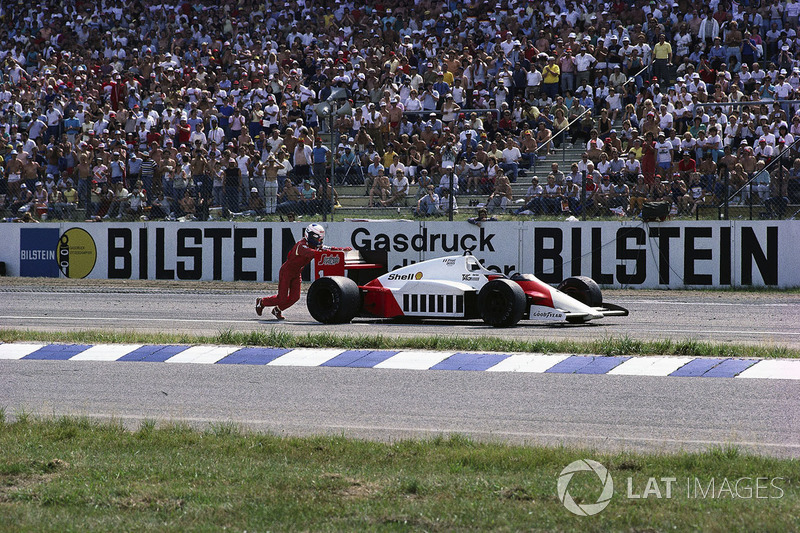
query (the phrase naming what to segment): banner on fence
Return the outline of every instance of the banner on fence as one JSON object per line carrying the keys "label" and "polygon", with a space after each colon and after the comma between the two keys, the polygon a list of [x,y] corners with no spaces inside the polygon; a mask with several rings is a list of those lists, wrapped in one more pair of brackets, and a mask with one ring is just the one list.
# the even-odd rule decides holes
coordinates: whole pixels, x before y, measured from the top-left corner
{"label": "banner on fence", "polygon": [[[487,222],[480,227],[466,222],[422,221],[352,221],[327,223],[326,244],[385,252],[389,270],[423,260],[470,251],[490,268],[502,273],[531,272],[550,283],[557,283],[568,276],[588,275],[604,286],[656,288],[750,286],[800,287],[798,240],[800,225],[790,221],[693,221],[644,224],[640,222],[584,222],[576,223],[523,221]],[[275,281],[288,249],[302,236],[304,223],[149,223],[0,224],[0,261],[5,262],[8,276],[172,280]]]}

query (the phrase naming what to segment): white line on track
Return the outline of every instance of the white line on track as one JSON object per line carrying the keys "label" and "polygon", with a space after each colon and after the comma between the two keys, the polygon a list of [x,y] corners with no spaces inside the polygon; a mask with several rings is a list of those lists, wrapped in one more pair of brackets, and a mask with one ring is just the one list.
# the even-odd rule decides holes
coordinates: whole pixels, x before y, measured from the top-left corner
{"label": "white line on track", "polygon": [[[5,319],[38,320],[51,320],[55,319],[67,321],[100,321],[116,323],[116,322],[130,324],[131,318],[86,317],[36,316],[0,316],[0,320]],[[800,336],[800,331],[796,331],[748,330],[715,330],[715,334],[751,335]],[[250,324],[254,321],[279,323],[280,322],[261,319],[237,320],[213,319],[192,319],[170,318],[172,322],[190,323],[237,324]],[[658,329],[659,333],[688,334],[695,334],[706,333],[707,329],[701,328],[699,329]],[[136,322],[154,322],[163,323],[163,319],[159,318],[135,317]],[[468,328],[470,325],[457,325],[453,326]]]}
{"label": "white line on track", "polygon": [[[735,302],[714,302],[710,305],[719,306],[729,306],[733,307],[738,306],[747,306],[748,308],[759,307],[796,307],[799,303],[761,303],[743,302],[739,303]],[[670,301],[650,300],[629,300],[625,299],[624,304],[643,304],[648,305],[652,304],[669,305],[678,305],[683,306],[690,305],[694,306],[709,305],[709,302]]]}
{"label": "white line on track", "polygon": [[[135,320],[129,317],[123,318],[95,317],[52,316],[0,316],[0,319],[15,319],[38,320],[51,320],[55,319],[67,321],[93,321],[120,322],[129,323],[133,320],[140,322],[158,322],[163,323],[164,319],[160,318],[135,317]],[[191,319],[169,318],[169,322],[200,323],[212,322],[217,323],[221,322],[228,323],[248,323],[252,321],[245,320],[205,319]]]}
{"label": "white line on track", "polygon": [[[699,439],[678,439],[658,437],[645,437],[641,436],[619,437],[604,435],[575,434],[565,433],[519,432],[514,431],[470,429],[453,432],[488,437],[507,437],[570,439],[588,440],[605,442],[609,441],[667,443],[681,445],[711,445],[722,444],[726,441]],[[369,425],[340,425],[316,424],[315,431],[309,434],[319,434],[326,430],[330,433],[341,434],[341,432],[362,430],[384,432],[396,431],[414,433],[447,434],[450,430],[421,427]],[[735,441],[736,446],[749,446],[755,448],[784,448],[794,450],[800,450],[800,444],[747,441]],[[139,421],[145,419],[145,416],[114,413],[105,413],[94,412],[80,414],[92,418]],[[181,417],[165,417],[157,420],[161,422],[167,422],[177,420],[193,423],[231,422],[231,418],[197,417]],[[266,419],[233,420],[247,426],[267,426],[276,424],[274,420]]]}
{"label": "white line on track", "polygon": [[[30,320],[68,320],[76,322],[94,321],[131,323],[129,318],[87,317],[61,316],[0,316],[0,320],[7,319]],[[264,322],[279,322],[260,319],[242,320],[231,320],[204,318],[170,318],[170,322],[183,322],[189,324],[250,324],[255,321]],[[800,331],[776,331],[766,330],[756,331],[750,330],[744,331],[735,329],[727,330],[719,330],[715,329],[714,333],[721,334],[742,335],[771,335],[792,337],[793,336],[800,336]],[[698,329],[659,329],[658,333],[677,333],[690,334],[707,333],[706,328]],[[136,322],[155,322],[162,323],[164,319],[158,318],[136,317]],[[471,326],[460,324],[453,325],[467,328]],[[361,324],[370,325],[371,323],[362,322]]]}

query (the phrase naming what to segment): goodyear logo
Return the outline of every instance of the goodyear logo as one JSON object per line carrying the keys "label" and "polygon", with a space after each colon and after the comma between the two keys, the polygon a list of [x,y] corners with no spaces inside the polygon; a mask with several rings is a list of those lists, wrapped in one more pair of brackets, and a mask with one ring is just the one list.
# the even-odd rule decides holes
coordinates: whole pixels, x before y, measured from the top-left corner
{"label": "goodyear logo", "polygon": [[424,273],[420,272],[416,272],[415,274],[389,274],[388,280],[393,281],[397,280],[400,281],[408,281],[413,279],[418,280],[422,279]]}
{"label": "goodyear logo", "polygon": [[96,263],[97,257],[97,250],[96,245],[92,237],[86,230],[79,228],[71,228],[63,233],[59,239],[57,249],[58,265],[60,270],[65,277],[77,279],[84,278],[91,273]]}

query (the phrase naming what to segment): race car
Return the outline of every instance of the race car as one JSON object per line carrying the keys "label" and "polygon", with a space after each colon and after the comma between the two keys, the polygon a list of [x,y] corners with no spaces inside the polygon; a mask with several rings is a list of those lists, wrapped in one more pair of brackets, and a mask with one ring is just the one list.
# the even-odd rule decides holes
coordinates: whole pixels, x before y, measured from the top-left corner
{"label": "race car", "polygon": [[[509,277],[486,268],[470,252],[416,263],[386,273],[360,286],[349,277],[324,275],[313,282],[307,293],[307,307],[313,318],[325,324],[348,323],[355,317],[453,319],[482,319],[486,324],[496,327],[512,327],[521,320],[564,321],[570,323],[581,323],[609,316],[628,316],[628,310],[620,306],[603,302],[600,288],[594,280],[585,276],[570,277],[554,288],[530,274],[515,274]],[[329,265],[333,263],[328,253],[320,262]],[[348,262],[342,258],[340,264],[346,267]]]}

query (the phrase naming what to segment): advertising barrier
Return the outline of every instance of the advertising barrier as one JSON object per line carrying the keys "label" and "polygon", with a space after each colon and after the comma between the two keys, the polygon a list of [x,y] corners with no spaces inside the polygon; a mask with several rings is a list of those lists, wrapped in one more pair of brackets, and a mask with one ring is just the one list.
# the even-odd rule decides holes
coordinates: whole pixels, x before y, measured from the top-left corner
{"label": "advertising barrier", "polygon": [[[505,274],[531,272],[554,285],[568,276],[583,275],[592,277],[603,286],[655,288],[749,286],[800,287],[799,250],[800,225],[792,221],[688,221],[655,223],[627,222],[542,222],[530,221],[486,222],[481,227],[466,222],[385,220],[326,223],[326,244],[351,247],[384,257],[389,270],[418,261],[470,251],[489,268]],[[306,223],[86,223],[0,224],[0,258],[9,276],[171,280],[275,281],[287,252],[301,236]]]}

